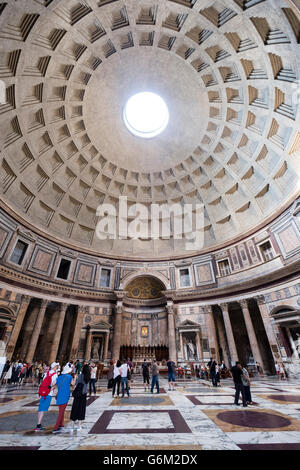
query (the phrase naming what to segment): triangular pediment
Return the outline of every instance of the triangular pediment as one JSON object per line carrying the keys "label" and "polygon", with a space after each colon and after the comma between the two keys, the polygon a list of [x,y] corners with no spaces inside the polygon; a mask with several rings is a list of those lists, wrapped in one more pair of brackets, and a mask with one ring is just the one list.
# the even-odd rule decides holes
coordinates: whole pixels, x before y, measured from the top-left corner
{"label": "triangular pediment", "polygon": [[178,327],[200,327],[201,325],[197,323],[190,320],[185,320],[180,324],[179,323]]}
{"label": "triangular pediment", "polygon": [[95,324],[91,324],[90,326],[91,330],[98,330],[107,329],[105,330],[112,328],[112,325],[102,320]]}

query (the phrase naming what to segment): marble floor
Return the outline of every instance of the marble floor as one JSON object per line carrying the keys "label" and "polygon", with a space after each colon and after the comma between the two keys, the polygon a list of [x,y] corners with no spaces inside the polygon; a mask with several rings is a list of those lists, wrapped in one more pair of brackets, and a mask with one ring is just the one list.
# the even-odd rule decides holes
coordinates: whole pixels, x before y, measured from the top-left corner
{"label": "marble floor", "polygon": [[18,387],[10,385],[0,387],[0,450],[12,449],[38,450],[124,450],[128,449],[211,450],[300,450],[300,381],[293,379],[281,382],[275,377],[265,377],[252,380],[252,398],[255,404],[246,408],[233,406],[234,390],[233,382],[229,379],[222,381],[221,387],[215,388],[209,382],[191,379],[178,383],[175,391],[168,391],[167,378],[160,377],[161,394],[145,392],[140,376],[134,376],[129,398],[113,398],[110,392],[106,390],[106,380],[98,381],[97,396],[89,397],[87,401],[86,419],[81,431],[70,432],[71,425],[69,418],[72,402],[72,397],[66,410],[65,431],[59,434],[52,434],[58,410],[54,399],[43,421],[44,431],[39,433],[33,432],[37,421],[38,387],[28,384]]}

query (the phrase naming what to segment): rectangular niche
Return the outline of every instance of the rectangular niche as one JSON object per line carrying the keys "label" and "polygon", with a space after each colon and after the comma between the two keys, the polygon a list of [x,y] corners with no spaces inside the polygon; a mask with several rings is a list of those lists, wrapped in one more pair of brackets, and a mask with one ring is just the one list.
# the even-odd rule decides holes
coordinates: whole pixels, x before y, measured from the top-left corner
{"label": "rectangular niche", "polygon": [[61,258],[60,261],[56,276],[57,279],[64,280],[68,280],[69,275],[72,263],[72,261],[66,258]]}
{"label": "rectangular niche", "polygon": [[99,286],[108,288],[110,287],[111,279],[111,268],[102,267],[100,273],[100,277]]}
{"label": "rectangular niche", "polygon": [[211,260],[205,261],[198,262],[194,264],[194,271],[196,283],[197,286],[212,284],[216,282],[215,277],[214,271],[213,269],[212,262]]}
{"label": "rectangular niche", "polygon": [[49,276],[50,277],[53,266],[56,254],[56,252],[49,249],[43,246],[36,245],[33,252],[28,269],[28,271],[31,271]]}
{"label": "rectangular niche", "polygon": [[95,273],[96,273],[97,265],[92,263],[89,263],[84,261],[78,260],[75,273],[74,282],[80,284],[84,284],[89,286],[93,286],[94,285]]}

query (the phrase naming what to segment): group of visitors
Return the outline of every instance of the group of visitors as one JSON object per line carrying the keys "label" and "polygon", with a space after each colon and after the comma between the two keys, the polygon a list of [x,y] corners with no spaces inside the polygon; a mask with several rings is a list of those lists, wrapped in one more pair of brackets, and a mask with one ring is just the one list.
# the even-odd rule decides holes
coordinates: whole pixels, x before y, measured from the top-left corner
{"label": "group of visitors", "polygon": [[57,362],[53,362],[50,367],[44,370],[43,379],[39,388],[40,401],[38,411],[38,422],[35,431],[38,432],[43,431],[42,422],[44,415],[49,409],[53,397],[56,392],[56,403],[59,408],[59,412],[55,426],[52,432],[55,434],[64,431],[64,418],[65,410],[69,401],[71,390],[71,386],[75,386],[72,395],[74,399],[72,405],[70,419],[72,422],[71,433],[75,430],[80,431],[82,428],[82,422],[85,420],[87,395],[89,384],[89,394],[92,395],[92,391],[96,395],[96,379],[97,368],[95,364],[91,363],[76,361],[75,363],[69,362],[65,365],[60,374],[60,364]]}

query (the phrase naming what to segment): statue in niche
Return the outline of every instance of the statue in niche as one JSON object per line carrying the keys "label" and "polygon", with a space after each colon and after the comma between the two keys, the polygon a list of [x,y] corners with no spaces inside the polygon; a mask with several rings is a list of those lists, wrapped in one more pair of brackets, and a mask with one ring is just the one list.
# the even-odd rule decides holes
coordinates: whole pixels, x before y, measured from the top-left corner
{"label": "statue in niche", "polygon": [[96,359],[99,360],[100,358],[100,341],[99,339],[95,339],[93,344],[92,351],[92,359]]}
{"label": "statue in niche", "polygon": [[188,361],[189,360],[193,360],[197,359],[196,350],[195,344],[194,344],[190,338],[186,338],[185,340],[186,352]]}

